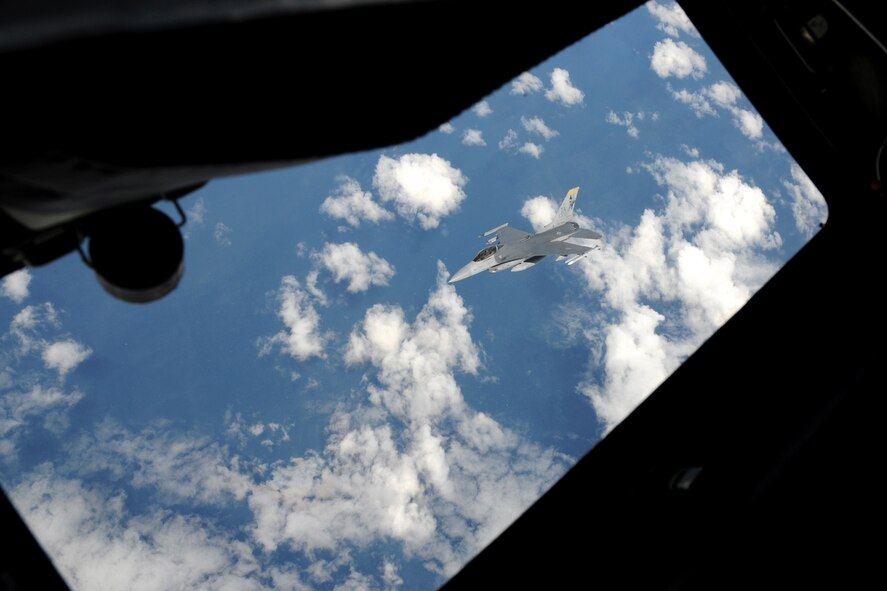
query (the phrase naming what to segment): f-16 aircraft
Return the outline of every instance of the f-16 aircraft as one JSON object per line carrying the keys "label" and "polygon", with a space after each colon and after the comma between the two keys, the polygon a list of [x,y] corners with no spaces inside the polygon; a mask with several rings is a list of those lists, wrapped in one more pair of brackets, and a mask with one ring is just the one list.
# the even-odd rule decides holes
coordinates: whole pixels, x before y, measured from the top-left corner
{"label": "f-16 aircraft", "polygon": [[449,283],[453,283],[485,271],[494,273],[510,269],[514,272],[523,271],[530,268],[547,256],[557,256],[558,261],[565,260],[567,265],[572,265],[582,258],[593,248],[569,242],[568,238],[600,239],[601,235],[591,230],[582,228],[572,220],[579,186],[568,191],[553,220],[535,235],[510,227],[505,223],[482,234],[481,237],[494,236],[488,240],[488,246],[478,252],[476,256],[449,279]]}

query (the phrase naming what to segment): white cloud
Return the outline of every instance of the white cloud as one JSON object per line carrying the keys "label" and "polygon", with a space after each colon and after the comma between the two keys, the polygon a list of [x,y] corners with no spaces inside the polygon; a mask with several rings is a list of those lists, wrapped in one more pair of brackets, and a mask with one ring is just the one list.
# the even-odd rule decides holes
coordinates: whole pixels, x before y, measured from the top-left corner
{"label": "white cloud", "polygon": [[724,108],[729,108],[734,106],[741,96],[741,92],[738,87],[733,84],[726,81],[719,81],[709,87],[706,91],[706,95],[713,100],[720,106]]}
{"label": "white cloud", "polygon": [[209,438],[175,433],[168,422],[158,422],[135,434],[111,419],[106,419],[97,425],[93,434],[81,438],[71,446],[72,461],[68,467],[76,466],[77,473],[84,476],[101,473],[113,481],[123,481],[136,488],[150,488],[156,490],[158,495],[171,503],[185,503],[218,506],[234,500],[243,500],[251,485],[249,474],[244,472],[237,456],[230,456],[225,448]]}
{"label": "white cloud", "polygon": [[544,150],[542,146],[532,142],[525,142],[519,149],[518,151],[529,155],[539,160],[540,155]]}
{"label": "white cloud", "polygon": [[410,153],[395,159],[382,155],[377,163],[373,184],[378,189],[383,201],[393,201],[398,214],[408,220],[418,220],[422,228],[426,230],[436,228],[442,218],[458,210],[461,203],[465,198],[463,188],[468,179],[460,170],[452,166],[450,162],[434,154],[424,154]]}
{"label": "white cloud", "polygon": [[678,101],[689,105],[697,117],[701,118],[707,115],[717,116],[717,112],[703,93],[699,92],[692,92],[685,89],[678,91],[668,88],[673,98]]}
{"label": "white cloud", "polygon": [[516,131],[512,129],[509,129],[503,139],[499,141],[498,145],[500,149],[505,150],[512,150],[517,148],[518,142],[518,135]]}
{"label": "white cloud", "polygon": [[[82,400],[83,394],[76,390],[67,392],[56,386],[47,386],[40,383],[51,379],[51,375],[34,367],[42,366],[58,372],[61,379],[90,355],[92,350],[62,332],[58,313],[51,303],[27,306],[13,316],[8,333],[1,339],[14,342],[16,346],[0,358],[4,362],[0,371],[0,459],[11,460],[15,458],[20,440],[33,432],[33,426],[40,420],[44,430],[58,435],[68,427],[68,410]],[[45,438],[45,433],[34,436]]]}
{"label": "white cloud", "polygon": [[571,106],[582,103],[584,99],[584,93],[580,90],[572,85],[569,72],[565,69],[559,68],[555,68],[551,74],[551,88],[545,91],[545,95],[548,100],[554,102],[559,102],[564,105]]}
{"label": "white cloud", "polygon": [[232,229],[222,222],[218,222],[215,227],[214,234],[214,239],[219,245],[227,247],[233,245],[229,237]]}
{"label": "white cloud", "polygon": [[760,139],[763,135],[763,120],[761,116],[749,110],[737,108],[734,112],[734,123],[747,138],[752,139]]}
{"label": "white cloud", "polygon": [[47,302],[40,305],[28,305],[17,313],[10,323],[9,333],[18,344],[18,355],[26,355],[35,350],[43,350],[48,344],[46,340],[39,335],[44,327],[60,328],[57,311],[51,303]]}
{"label": "white cloud", "polygon": [[698,32],[682,8],[675,1],[667,5],[660,4],[654,0],[651,0],[645,4],[649,13],[659,21],[657,27],[660,30],[673,37],[679,37],[681,32],[683,32],[692,36],[699,37]]}
{"label": "white cloud", "polygon": [[541,228],[550,223],[554,219],[558,206],[553,200],[545,196],[536,196],[525,201],[521,209],[521,215],[530,221],[534,230],[538,232]]}
{"label": "white cloud", "polygon": [[186,212],[186,216],[190,225],[201,225],[205,220],[207,209],[203,197],[199,197]]}
{"label": "white cloud", "polygon": [[702,78],[707,71],[707,65],[704,57],[682,41],[675,42],[670,37],[655,44],[650,66],[658,76],[665,78],[673,76],[682,79],[689,76],[697,79]]}
{"label": "white cloud", "polygon": [[534,133],[542,136],[545,140],[549,140],[559,135],[559,132],[548,127],[542,118],[538,117],[527,118],[522,116],[521,121],[524,129],[530,133]]}
{"label": "white cloud", "polygon": [[[369,366],[366,404],[336,413],[329,425],[330,439],[322,454],[309,454],[276,467],[270,478],[256,485],[248,500],[257,520],[253,538],[269,552],[284,544],[298,552],[339,551],[351,544],[362,547],[377,539],[400,543],[406,555],[420,557],[431,570],[450,576],[496,535],[562,472],[564,466],[558,454],[523,441],[485,414],[469,409],[454,378],[457,371],[477,375],[481,359],[468,331],[470,316],[459,295],[446,282],[447,274],[441,265],[437,285],[412,323],[399,306],[374,305],[351,333],[344,358],[350,366]],[[394,569],[384,566],[384,580],[395,587],[400,581]]]}
{"label": "white cloud", "polygon": [[[627,134],[635,139],[639,137],[639,129],[635,126],[633,122],[636,115],[630,112],[624,112],[621,116],[610,110],[605,120],[609,123],[620,126],[625,127]],[[644,120],[643,112],[637,114],[639,120]]]}
{"label": "white cloud", "polygon": [[[577,263],[589,290],[602,298],[604,317],[590,318],[582,332],[592,353],[588,376],[578,389],[587,396],[607,429],[618,423],[711,334],[745,303],[754,291],[777,270],[765,254],[781,244],[781,237],[774,229],[776,214],[763,192],[733,171],[726,172],[717,162],[697,160],[686,162],[657,155],[644,167],[666,192],[661,210],[646,209],[636,226],[615,226],[604,232],[601,250]],[[552,216],[556,203],[538,196],[526,202],[521,212],[537,227]]]}
{"label": "white cloud", "polygon": [[328,300],[326,295],[323,291],[317,284],[319,272],[316,268],[307,274],[305,282],[308,293],[317,300],[318,303],[322,306],[328,306]]}
{"label": "white cloud", "polygon": [[485,117],[489,115],[493,112],[490,106],[486,100],[482,100],[473,107],[472,106],[472,110],[477,116],[481,118]]}
{"label": "white cloud", "polygon": [[386,589],[394,589],[401,586],[403,583],[403,579],[399,576],[397,566],[389,560],[385,560],[382,567],[382,577],[386,587]]}
{"label": "white cloud", "polygon": [[368,290],[371,285],[381,286],[388,285],[389,279],[395,275],[395,269],[390,263],[373,252],[364,253],[356,243],[347,242],[342,244],[326,243],[321,253],[317,255],[318,260],[327,270],[331,272],[336,283],[348,281],[347,291],[351,293],[363,292]]}
{"label": "white cloud", "polygon": [[43,417],[43,428],[54,433],[62,430],[68,425],[64,413],[82,400],[83,394],[77,390],[67,393],[56,387],[45,388],[39,385],[35,385],[26,390],[5,392],[0,398],[0,458],[8,460],[15,457],[19,439],[29,430],[32,419]]}
{"label": "white cloud", "polygon": [[451,123],[447,122],[439,126],[439,131],[446,134],[452,134],[455,130],[456,129]]}
{"label": "white cloud", "polygon": [[525,72],[512,81],[512,85],[510,93],[516,95],[526,95],[541,91],[543,88],[543,82],[536,76],[528,72]]}
{"label": "white cloud", "polygon": [[68,339],[51,343],[45,347],[42,353],[42,358],[47,369],[52,369],[58,371],[60,377],[64,378],[66,374],[75,368],[92,354],[92,349],[73,340]]}
{"label": "white cloud", "polygon": [[677,91],[669,87],[672,97],[676,100],[689,105],[698,118],[708,115],[719,116],[715,106],[727,111],[732,115],[734,124],[743,135],[753,140],[760,140],[763,136],[763,119],[756,113],[738,106],[738,101],[743,97],[740,89],[732,83],[725,81],[720,81],[697,92],[692,92],[685,89]]}
{"label": "white cloud", "polygon": [[276,294],[279,306],[277,314],[287,328],[274,336],[259,340],[260,355],[265,355],[271,352],[275,345],[280,345],[284,352],[300,362],[315,357],[325,357],[324,348],[328,337],[320,332],[320,317],[309,299],[309,294],[304,290],[294,276],[284,276],[281,281],[281,286]]}
{"label": "white cloud", "polygon": [[93,487],[80,480],[56,476],[48,465],[43,465],[10,491],[10,497],[63,576],[72,588],[101,590],[208,589],[255,591],[272,588],[262,582],[262,578],[272,583],[285,580],[290,582],[282,589],[304,589],[295,571],[281,572],[259,573],[257,561],[248,544],[229,537],[202,518],[157,510],[149,510],[141,514],[133,514],[128,511],[125,495]]}
{"label": "white cloud", "polygon": [[[324,587],[397,589],[405,584],[393,559],[382,557],[373,571],[358,572],[351,552],[372,552],[374,542],[400,546],[405,556],[444,576],[452,575],[511,522],[566,470],[570,460],[553,450],[533,444],[466,403],[456,379],[458,373],[478,376],[481,355],[469,332],[471,315],[439,262],[437,281],[422,309],[412,319],[398,306],[375,305],[352,329],[344,354],[346,365],[366,370],[353,400],[345,396],[330,420],[325,447],[267,465],[243,460],[210,437],[178,432],[174,423],[160,422],[134,433],[109,418],[72,443],[58,465],[45,464],[25,476],[11,490],[11,498],[73,588],[105,589],[205,588],[220,589],[304,589],[303,579]],[[78,400],[55,390],[3,400],[6,416],[22,417],[35,408],[69,406]],[[230,413],[226,418],[229,434],[240,440],[287,431],[280,423],[248,421]],[[253,519],[238,529],[245,536],[222,529],[212,516],[239,512],[246,504]],[[302,554],[309,564],[301,573],[273,566],[278,547]],[[295,278],[284,278],[278,298],[284,308],[292,298],[305,303]],[[99,476],[113,483],[106,488],[90,484]],[[138,494],[136,504],[126,501],[130,490]],[[281,333],[280,342],[288,345],[292,335]]]}
{"label": "white cloud", "polygon": [[24,301],[29,295],[29,285],[33,277],[27,269],[20,269],[4,277],[0,289],[0,294],[18,304]]}
{"label": "white cloud", "polygon": [[824,223],[828,215],[827,205],[822,195],[806,174],[796,163],[792,163],[791,170],[791,175],[794,182],[782,181],[792,198],[792,211],[797,229],[809,239],[819,228],[819,224]]}
{"label": "white cloud", "polygon": [[463,133],[462,142],[464,145],[475,146],[485,146],[486,143],[482,136],[482,131],[475,129],[468,129]]}
{"label": "white cloud", "polygon": [[320,211],[334,218],[345,220],[348,224],[354,227],[359,227],[361,220],[377,224],[382,221],[392,220],[394,215],[374,201],[372,194],[368,191],[363,191],[359,183],[355,180],[346,176],[338,176],[339,185],[331,195],[326,197],[320,207]]}

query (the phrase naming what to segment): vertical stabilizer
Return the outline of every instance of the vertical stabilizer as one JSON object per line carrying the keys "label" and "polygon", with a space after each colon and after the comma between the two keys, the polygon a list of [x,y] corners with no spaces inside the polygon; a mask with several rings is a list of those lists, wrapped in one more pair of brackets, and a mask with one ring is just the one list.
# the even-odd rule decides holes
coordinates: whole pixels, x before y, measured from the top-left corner
{"label": "vertical stabilizer", "polygon": [[568,221],[572,220],[573,213],[579,189],[579,187],[576,187],[568,191],[558,210],[550,227],[555,227]]}

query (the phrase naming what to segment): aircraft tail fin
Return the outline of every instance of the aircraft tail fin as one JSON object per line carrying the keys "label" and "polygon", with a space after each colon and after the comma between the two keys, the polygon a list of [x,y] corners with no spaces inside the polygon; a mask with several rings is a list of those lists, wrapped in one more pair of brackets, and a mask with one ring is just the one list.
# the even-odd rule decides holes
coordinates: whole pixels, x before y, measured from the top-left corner
{"label": "aircraft tail fin", "polygon": [[552,227],[559,225],[572,219],[578,193],[580,187],[576,187],[568,191],[558,210],[552,223]]}

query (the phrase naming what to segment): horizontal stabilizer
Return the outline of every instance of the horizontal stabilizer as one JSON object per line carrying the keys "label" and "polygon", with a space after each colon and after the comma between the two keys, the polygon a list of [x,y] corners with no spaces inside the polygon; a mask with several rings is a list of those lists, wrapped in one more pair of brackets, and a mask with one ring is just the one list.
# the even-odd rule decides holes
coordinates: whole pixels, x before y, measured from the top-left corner
{"label": "horizontal stabilizer", "polygon": [[486,237],[498,232],[500,230],[508,226],[507,222],[503,224],[485,232],[480,236],[482,237]]}
{"label": "horizontal stabilizer", "polygon": [[594,239],[601,239],[602,235],[598,233],[588,229],[580,228],[574,233],[570,235],[571,238]]}

